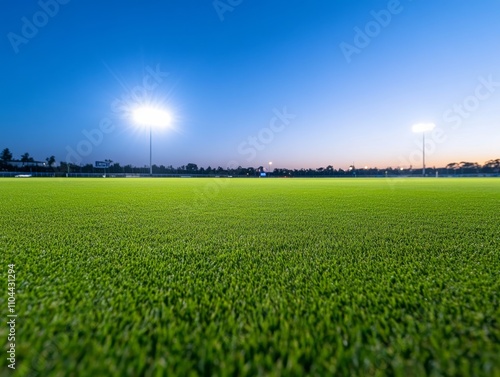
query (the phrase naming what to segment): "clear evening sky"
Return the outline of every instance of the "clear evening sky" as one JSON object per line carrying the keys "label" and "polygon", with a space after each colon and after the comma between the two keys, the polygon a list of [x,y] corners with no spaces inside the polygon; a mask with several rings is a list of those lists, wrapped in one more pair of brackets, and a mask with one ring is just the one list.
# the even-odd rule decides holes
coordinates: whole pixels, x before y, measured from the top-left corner
{"label": "clear evening sky", "polygon": [[16,158],[26,151],[38,161],[55,154],[57,161],[88,163],[106,159],[139,166],[149,164],[149,132],[135,126],[129,111],[145,102],[161,104],[175,117],[171,129],[153,131],[153,163],[178,166],[191,162],[206,167],[237,165],[258,167],[272,161],[274,167],[346,168],[354,162],[357,167],[421,166],[421,135],[411,133],[414,122],[436,122],[437,131],[428,134],[428,166],[442,166],[449,162],[471,161],[481,163],[500,156],[500,21],[500,2],[496,0],[464,1],[406,0],[377,1],[291,0],[276,1],[252,0],[158,0],[98,1],[66,0],[6,1],[2,3],[0,57],[0,148],[10,148]]}

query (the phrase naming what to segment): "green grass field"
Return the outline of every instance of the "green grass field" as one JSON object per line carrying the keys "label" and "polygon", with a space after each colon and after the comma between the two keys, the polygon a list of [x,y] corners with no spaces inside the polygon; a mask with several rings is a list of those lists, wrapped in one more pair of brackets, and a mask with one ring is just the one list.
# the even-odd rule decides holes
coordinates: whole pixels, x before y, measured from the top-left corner
{"label": "green grass field", "polygon": [[[0,253],[4,291],[7,291],[7,264],[16,264],[16,376],[302,376],[441,375],[500,376],[500,179],[322,179],[0,179]],[[7,293],[0,297],[2,353],[0,375],[7,372]]]}

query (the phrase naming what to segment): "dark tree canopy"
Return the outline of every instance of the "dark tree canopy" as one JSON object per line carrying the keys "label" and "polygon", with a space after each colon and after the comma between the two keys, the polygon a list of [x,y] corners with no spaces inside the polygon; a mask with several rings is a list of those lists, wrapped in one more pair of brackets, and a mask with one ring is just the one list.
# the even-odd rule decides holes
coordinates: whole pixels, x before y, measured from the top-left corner
{"label": "dark tree canopy", "polygon": [[34,162],[34,158],[30,156],[28,152],[24,153],[21,157],[21,162],[25,163],[30,162]]}
{"label": "dark tree canopy", "polygon": [[46,159],[47,163],[49,167],[53,167],[52,166],[55,162],[56,161],[55,156],[51,155],[53,156],[51,156],[47,158]]}
{"label": "dark tree canopy", "polygon": [[9,149],[10,148],[5,148],[2,152],[0,156],[0,159],[5,162],[10,161],[11,161],[13,156]]}

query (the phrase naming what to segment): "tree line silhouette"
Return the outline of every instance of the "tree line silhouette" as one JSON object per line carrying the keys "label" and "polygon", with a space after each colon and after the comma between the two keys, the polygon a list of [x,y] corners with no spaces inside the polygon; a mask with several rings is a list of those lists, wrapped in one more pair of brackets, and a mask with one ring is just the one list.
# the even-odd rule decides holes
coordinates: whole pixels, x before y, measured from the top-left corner
{"label": "tree line silhouette", "polygon": [[[269,172],[267,167],[260,166],[256,167],[214,167],[208,166],[207,168],[201,167],[194,163],[189,163],[178,167],[159,165],[153,165],[153,174],[162,175],[225,176],[245,176],[250,177],[259,176],[263,173],[270,173],[274,176],[287,177],[297,177],[320,176],[325,177],[354,176],[421,175],[422,171],[421,167],[398,168],[388,167],[384,169],[364,167],[359,169],[352,165],[347,169],[336,169],[331,165],[314,169],[297,169],[275,168]],[[78,165],[65,162],[56,163],[56,158],[52,154],[43,161],[37,161],[27,153],[22,154],[19,159],[13,159],[13,153],[6,147],[0,154],[0,170],[6,172],[54,173],[56,175],[62,175],[71,173],[92,174],[100,173],[111,174],[149,174],[149,167],[140,167],[129,165],[122,166],[119,162],[115,162],[111,160],[104,160],[110,165],[107,169],[97,168],[91,164]],[[443,167],[427,167],[427,175],[459,175],[500,174],[500,159],[492,159],[481,165],[476,162],[452,162]]]}

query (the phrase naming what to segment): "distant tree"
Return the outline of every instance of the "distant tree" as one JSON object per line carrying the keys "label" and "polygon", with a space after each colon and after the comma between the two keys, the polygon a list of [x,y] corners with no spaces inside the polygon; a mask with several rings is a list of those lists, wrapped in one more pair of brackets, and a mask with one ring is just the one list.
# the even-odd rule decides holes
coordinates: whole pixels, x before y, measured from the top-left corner
{"label": "distant tree", "polygon": [[83,165],[82,166],[81,164],[79,168],[81,173],[92,173],[94,170],[94,165],[90,163],[87,164]]}
{"label": "distant tree", "polygon": [[70,170],[70,166],[67,162],[61,161],[60,163],[59,170],[62,172],[68,172],[69,174]]}
{"label": "distant tree", "polygon": [[123,169],[118,162],[113,163],[115,164],[110,165],[110,172],[117,173],[122,173],[123,171]]}
{"label": "distant tree", "polygon": [[52,166],[56,161],[55,156],[51,155],[53,156],[51,156],[47,158],[46,159],[47,163],[49,167],[53,167]]}
{"label": "distant tree", "polygon": [[462,172],[462,173],[466,172],[470,172],[468,173],[472,172],[470,171],[477,172],[479,168],[479,166],[476,162],[472,162],[462,161],[459,166]]}
{"label": "distant tree", "polygon": [[127,165],[125,165],[124,168],[124,172],[127,173],[132,173],[134,170],[133,166],[129,164]]}
{"label": "distant tree", "polygon": [[34,161],[32,157],[31,158],[28,152],[27,152],[22,155],[21,156],[21,161],[23,164],[24,167],[24,164],[28,162],[32,162]]}
{"label": "distant tree", "polygon": [[5,148],[2,152],[0,156],[0,158],[3,162],[7,162],[12,160],[13,156],[9,149],[10,148]]}
{"label": "distant tree", "polygon": [[490,160],[486,162],[485,163],[483,167],[484,170],[494,172],[498,172],[500,168],[500,159],[495,159],[497,160]]}
{"label": "distant tree", "polygon": [[192,163],[188,163],[186,167],[186,170],[189,172],[196,172],[198,171],[198,167],[197,164]]}

